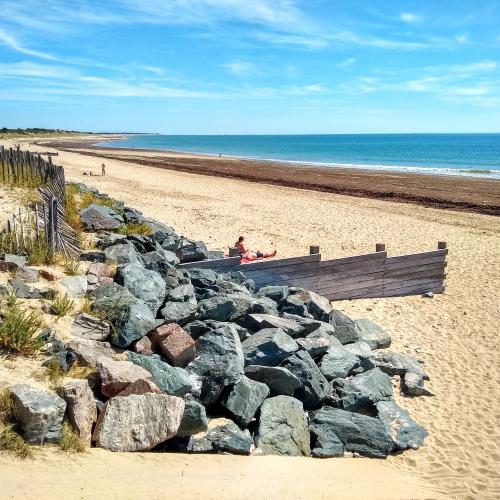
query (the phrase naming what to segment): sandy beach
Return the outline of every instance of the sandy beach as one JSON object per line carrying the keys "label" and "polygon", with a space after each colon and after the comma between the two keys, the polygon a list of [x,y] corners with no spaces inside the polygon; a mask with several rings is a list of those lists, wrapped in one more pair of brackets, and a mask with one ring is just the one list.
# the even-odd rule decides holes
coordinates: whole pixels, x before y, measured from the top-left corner
{"label": "sandy beach", "polygon": [[[490,215],[397,202],[358,195],[352,196],[243,180],[151,166],[135,160],[136,151],[121,151],[128,161],[105,156],[106,177],[82,175],[84,171],[100,172],[101,151],[89,150],[84,154],[60,149],[54,163],[64,165],[67,179],[87,183],[168,224],[187,236],[204,240],[211,249],[225,249],[242,233],[252,248],[276,248],[280,257],[307,254],[310,245],[318,244],[325,259],[372,252],[376,243],[385,243],[390,256],[435,249],[438,241],[446,241],[449,247],[446,292],[429,300],[420,296],[334,302],[334,307],[355,318],[368,317],[391,332],[394,349],[422,359],[431,378],[428,386],[434,396],[415,398],[398,398],[398,402],[431,433],[423,448],[380,460],[361,458],[327,460],[185,455],[116,454],[97,449],[75,458],[50,450],[45,451],[32,462],[18,462],[0,455],[0,498],[108,498],[128,497],[221,498],[374,498],[396,499],[425,498],[493,499],[500,497],[500,434],[498,428],[500,413],[500,350],[498,332],[500,321],[500,218]],[[472,192],[481,193],[481,188],[471,180],[471,184],[455,184],[455,194],[464,201]],[[491,197],[486,205],[495,207],[496,187],[482,194]],[[30,141],[21,144],[27,149],[43,148]],[[194,160],[179,154],[185,164]],[[0,141],[10,147],[15,141]],[[417,180],[411,189],[419,189]]]}

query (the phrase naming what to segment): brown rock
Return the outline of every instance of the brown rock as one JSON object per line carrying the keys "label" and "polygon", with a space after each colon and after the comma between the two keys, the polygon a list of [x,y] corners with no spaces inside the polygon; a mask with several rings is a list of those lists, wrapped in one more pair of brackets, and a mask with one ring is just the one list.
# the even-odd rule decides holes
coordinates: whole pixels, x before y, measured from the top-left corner
{"label": "brown rock", "polygon": [[177,324],[173,323],[171,324],[163,324],[155,328],[152,333],[151,338],[152,345],[154,350],[161,350],[161,342],[170,335],[178,328],[182,328]]}
{"label": "brown rock", "polygon": [[101,379],[101,392],[108,397],[112,397],[120,393],[130,385],[139,380],[152,381],[151,373],[143,368],[128,361],[117,361],[104,357],[100,357],[97,361],[97,366]]}
{"label": "brown rock", "polygon": [[145,336],[135,343],[134,347],[134,351],[137,353],[147,356],[152,356],[153,352],[152,344],[150,340],[147,336]]}
{"label": "brown rock", "polygon": [[97,411],[94,396],[87,380],[72,380],[63,385],[63,396],[67,404],[67,413],[70,421],[79,437],[85,445],[91,446],[92,427],[97,418]]}
{"label": "brown rock", "polygon": [[48,281],[56,281],[61,279],[65,277],[66,276],[62,273],[52,269],[40,269],[39,271],[39,275],[44,279]]}
{"label": "brown rock", "polygon": [[161,391],[155,383],[151,381],[143,379],[139,379],[134,382],[126,387],[123,391],[118,394],[118,396],[127,396],[133,394],[139,395],[149,393],[156,393],[160,395]]}
{"label": "brown rock", "polygon": [[171,363],[175,366],[183,367],[190,363],[196,356],[196,351],[195,342],[189,334],[183,329],[174,323],[173,325],[167,325],[176,327],[173,332],[161,341],[160,346],[163,353]]}
{"label": "brown rock", "polygon": [[95,262],[90,265],[87,274],[87,281],[89,289],[93,290],[98,287],[112,282],[113,269],[109,266],[104,263],[99,262]]}

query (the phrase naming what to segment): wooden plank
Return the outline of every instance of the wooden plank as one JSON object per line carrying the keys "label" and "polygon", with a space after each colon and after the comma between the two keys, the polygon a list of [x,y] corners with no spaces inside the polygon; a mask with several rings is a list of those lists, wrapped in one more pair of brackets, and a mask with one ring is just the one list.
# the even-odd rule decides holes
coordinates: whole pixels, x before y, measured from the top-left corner
{"label": "wooden plank", "polygon": [[377,259],[375,260],[369,260],[365,262],[358,262],[339,265],[334,265],[327,267],[320,267],[319,271],[320,275],[330,274],[335,273],[346,273],[360,274],[365,271],[368,272],[371,270],[377,270],[382,269],[385,261],[384,259]]}
{"label": "wooden plank", "polygon": [[432,280],[434,281],[421,282],[409,286],[405,286],[397,288],[392,288],[384,290],[383,295],[384,297],[397,296],[407,295],[420,293],[424,293],[430,291],[434,293],[441,293],[444,289],[444,284],[442,280]]}
{"label": "wooden plank", "polygon": [[433,263],[416,266],[412,267],[391,269],[384,271],[384,276],[388,278],[391,277],[410,275],[414,273],[426,271],[436,271],[440,270],[444,273],[447,266],[447,262],[439,262],[437,263]]}
{"label": "wooden plank", "polygon": [[393,290],[401,288],[407,288],[416,287],[423,284],[427,284],[429,282],[437,282],[444,283],[444,276],[435,276],[433,277],[423,277],[418,279],[412,280],[391,282],[384,284],[384,291]]}
{"label": "wooden plank", "polygon": [[400,263],[402,264],[406,264],[410,262],[416,262],[420,261],[425,262],[436,258],[440,258],[444,261],[446,257],[449,249],[442,249],[440,250],[434,250],[434,251],[418,253],[392,257],[388,257],[386,260],[386,265],[389,264],[392,266],[395,266]]}
{"label": "wooden plank", "polygon": [[350,257],[341,258],[321,261],[320,267],[327,267],[355,263],[369,260],[384,259],[387,257],[387,252],[378,252]]}
{"label": "wooden plank", "polygon": [[393,276],[402,275],[413,272],[423,271],[429,269],[444,269],[448,263],[442,261],[435,263],[426,264],[412,267],[398,268],[384,271],[384,264],[381,262],[372,261],[374,262],[364,265],[362,269],[358,269],[340,272],[334,272],[320,275],[318,278],[318,285],[321,286],[325,283],[329,283],[333,280],[342,280],[353,277],[375,276],[382,272],[384,272],[384,276]]}
{"label": "wooden plank", "polygon": [[267,270],[251,271],[252,272],[245,271],[244,273],[247,277],[258,281],[264,279],[268,281],[273,280],[280,281],[290,279],[313,277],[317,279],[317,263],[310,264],[303,264],[287,267],[273,268],[271,273]]}
{"label": "wooden plank", "polygon": [[308,262],[319,262],[321,259],[321,254],[313,254],[304,256],[281,259],[265,260],[251,262],[249,263],[241,264],[239,270],[243,272],[251,270],[259,270],[291,265],[292,264],[296,264]]}
{"label": "wooden plank", "polygon": [[181,269],[192,268],[215,269],[228,268],[235,269],[239,266],[240,262],[240,256],[222,259],[207,260],[195,262],[183,263],[176,266]]}
{"label": "wooden plank", "polygon": [[308,278],[299,278],[287,280],[275,281],[268,281],[264,280],[256,282],[256,288],[260,288],[264,286],[270,285],[283,286],[287,285],[290,286],[295,286],[308,289],[308,290],[315,291],[316,289],[316,278],[312,277]]}
{"label": "wooden plank", "polygon": [[383,285],[377,285],[375,286],[368,286],[364,288],[356,290],[338,291],[333,291],[326,293],[320,293],[324,296],[331,300],[343,300],[355,298],[372,297],[381,297],[383,293]]}
{"label": "wooden plank", "polygon": [[[384,285],[394,283],[405,283],[417,280],[432,278],[445,278],[441,270],[427,270],[400,277],[386,277],[382,274],[375,277],[361,277],[356,281],[349,282],[343,281],[338,281],[333,280],[328,286],[323,284],[318,286],[318,293],[321,294],[338,291],[346,291],[360,289],[370,286]],[[353,278],[349,278],[351,281]]]}

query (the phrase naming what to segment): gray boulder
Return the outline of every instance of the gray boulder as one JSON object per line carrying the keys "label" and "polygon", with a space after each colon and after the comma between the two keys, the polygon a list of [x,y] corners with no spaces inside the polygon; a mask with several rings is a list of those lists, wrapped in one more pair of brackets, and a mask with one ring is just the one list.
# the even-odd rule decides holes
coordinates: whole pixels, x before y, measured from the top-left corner
{"label": "gray boulder", "polygon": [[329,316],[329,323],[335,328],[334,334],[337,338],[342,344],[346,344],[356,342],[358,338],[358,332],[356,328],[356,323],[351,319],[347,316],[338,310],[332,309]]}
{"label": "gray boulder", "polygon": [[392,399],[393,393],[390,377],[377,368],[376,368],[348,379],[336,379],[332,381],[332,393],[330,397],[333,406],[339,408],[350,411],[355,411],[365,406],[372,405],[380,401]]}
{"label": "gray boulder", "polygon": [[218,281],[218,276],[216,272],[210,269],[194,268],[185,270],[190,278],[193,285],[198,288],[205,288],[209,286],[213,285]]}
{"label": "gray boulder", "polygon": [[85,445],[91,447],[92,428],[97,419],[97,409],[93,393],[87,380],[70,380],[63,385],[63,396],[67,404],[67,413],[69,420],[78,436]]}
{"label": "gray boulder", "polygon": [[241,343],[236,332],[225,329],[215,329],[197,339],[197,357],[185,368],[194,384],[193,392],[202,404],[207,405],[215,403],[224,389],[238,382],[243,375],[244,361]]}
{"label": "gray boulder", "polygon": [[354,354],[345,349],[340,345],[333,345],[328,348],[319,365],[320,370],[326,378],[328,380],[339,378],[344,378],[353,372],[354,369],[360,366],[359,358]]}
{"label": "gray boulder", "polygon": [[17,298],[24,299],[37,299],[42,298],[43,294],[39,289],[30,286],[17,278],[13,278],[8,280],[11,287]]}
{"label": "gray boulder", "polygon": [[71,338],[66,344],[66,348],[75,354],[78,362],[84,365],[96,368],[98,359],[103,356],[110,358],[113,358],[119,351],[111,346],[108,342],[101,342],[83,338]]}
{"label": "gray boulder", "polygon": [[307,422],[302,403],[298,400],[292,397],[282,395],[267,399],[263,404],[261,408],[256,444],[261,451],[266,455],[310,456],[310,437],[307,425]]}
{"label": "gray boulder", "polygon": [[310,355],[305,351],[299,351],[284,361],[281,366],[285,367],[301,381],[301,386],[295,392],[293,396],[303,402],[305,409],[312,409],[317,408],[328,395],[330,391],[329,385],[326,379],[314,362]]}
{"label": "gray boulder", "polygon": [[39,271],[33,268],[29,267],[19,267],[15,272],[15,277],[25,283],[36,283],[39,279]]}
{"label": "gray boulder", "polygon": [[71,334],[75,336],[87,339],[101,341],[106,340],[110,333],[110,325],[106,322],[100,319],[85,313],[79,313],[74,320],[71,329]]}
{"label": "gray boulder", "polygon": [[212,298],[201,300],[198,304],[196,318],[202,320],[210,319],[218,321],[228,321],[236,311],[236,306],[234,302],[231,298],[217,296]]}
{"label": "gray boulder", "polygon": [[299,348],[294,339],[287,335],[280,328],[266,328],[256,333],[247,339],[242,343],[242,347],[246,366],[251,364],[268,366],[276,366],[293,354]]}
{"label": "gray boulder", "polygon": [[116,396],[108,401],[99,416],[93,436],[97,446],[113,451],[146,451],[171,438],[176,434],[180,425],[184,411],[184,400],[178,397],[152,393],[147,393],[142,395]]}
{"label": "gray boulder", "polygon": [[185,407],[183,417],[176,436],[182,438],[207,431],[208,423],[205,407],[193,399],[185,399]]}
{"label": "gray boulder", "polygon": [[266,297],[271,299],[279,304],[288,296],[289,290],[289,286],[266,286],[259,289],[259,291],[255,295],[258,297]]}
{"label": "gray boulder", "polygon": [[161,317],[165,319],[165,323],[176,323],[182,326],[194,319],[197,309],[197,304],[189,302],[184,303],[180,302],[166,302],[161,309],[160,312]]}
{"label": "gray boulder", "polygon": [[357,334],[357,340],[366,342],[370,345],[371,349],[377,349],[388,348],[391,343],[391,337],[386,331],[379,326],[368,319],[360,319],[354,321]]}
{"label": "gray boulder", "polygon": [[272,314],[263,314],[256,313],[252,314],[249,314],[248,319],[249,322],[255,329],[260,330],[266,328],[279,328],[290,337],[295,338],[302,336],[305,330],[303,326],[297,321],[291,318],[280,317]]}
{"label": "gray boulder", "polygon": [[263,383],[252,380],[243,375],[238,382],[233,386],[225,398],[223,399],[222,404],[228,411],[237,423],[243,427],[247,427],[259,408],[270,392],[268,386]]}
{"label": "gray boulder", "polygon": [[118,265],[122,265],[132,263],[142,263],[142,259],[140,255],[132,244],[127,243],[123,244],[118,244],[107,247],[104,251],[107,260],[115,261]]}
{"label": "gray boulder", "polygon": [[190,437],[187,448],[187,451],[195,453],[223,453],[223,452],[235,454],[246,455],[250,454],[251,448],[253,443],[252,438],[248,430],[241,430],[233,421],[223,418],[209,420],[207,431],[204,433],[200,433]]}
{"label": "gray boulder", "polygon": [[119,228],[124,222],[123,217],[114,210],[106,206],[91,204],[87,208],[80,210],[80,216],[85,230],[93,231],[108,230],[113,230]]}
{"label": "gray boulder", "polygon": [[374,359],[374,354],[369,344],[363,341],[359,341],[354,343],[344,345],[343,348],[347,351],[354,355],[358,357],[358,363],[352,371],[352,374],[356,374],[364,372],[375,368]]}
{"label": "gray boulder", "polygon": [[150,356],[146,356],[130,351],[127,354],[128,360],[146,370],[151,374],[153,381],[163,393],[174,396],[183,397],[192,390],[192,384],[187,372],[182,368],[172,366],[164,362],[156,355]]}
{"label": "gray boulder", "polygon": [[195,304],[197,303],[196,298],[195,290],[193,284],[184,284],[172,289],[168,292],[166,300],[169,302],[189,302]]}
{"label": "gray boulder", "polygon": [[208,251],[206,246],[204,242],[191,240],[185,238],[181,238],[177,244],[176,250],[176,254],[180,261],[182,263],[206,260],[208,259]]}
{"label": "gray boulder", "polygon": [[142,254],[142,256],[146,269],[154,271],[161,275],[164,279],[169,273],[169,271],[173,270],[175,265],[179,264],[179,260],[173,252],[169,252],[162,249],[159,251],[153,251]]}
{"label": "gray boulder", "polygon": [[233,321],[243,317],[250,313],[264,313],[267,315],[278,314],[275,303],[271,299],[265,298],[255,298],[248,292],[244,293],[231,293],[225,296],[233,302],[235,306],[235,310],[230,318]]}
{"label": "gray boulder", "polygon": [[150,307],[143,301],[135,297],[125,288],[115,283],[101,286],[92,292],[94,299],[92,306],[94,310],[105,312],[107,318],[114,327],[114,334],[111,339],[114,346],[124,348],[146,335],[149,331],[153,329],[155,324],[155,317],[152,312]]}
{"label": "gray boulder", "polygon": [[282,313],[283,319],[292,320],[296,322],[301,328],[296,336],[297,337],[305,337],[319,330],[330,335],[334,335],[334,327],[324,322],[311,318],[305,318],[297,315],[286,313]]}
{"label": "gray boulder", "polygon": [[117,283],[123,286],[130,291],[132,295],[146,303],[155,317],[160,306],[165,298],[166,290],[166,285],[160,274],[154,271],[146,269],[141,265],[137,263],[132,263],[118,267],[115,279]]}
{"label": "gray boulder", "polygon": [[310,424],[312,455],[316,457],[326,457],[343,456],[345,451],[353,452],[370,457],[382,458],[387,456],[393,449],[392,439],[383,423],[377,418],[330,407],[326,406],[310,414]]}
{"label": "gray boulder", "polygon": [[418,449],[423,443],[428,434],[427,430],[418,424],[410,417],[409,413],[396,404],[394,401],[380,401],[376,403],[376,408],[378,413],[377,417],[385,426],[388,434],[392,437],[394,449]]}
{"label": "gray boulder", "polygon": [[87,289],[87,278],[84,274],[79,276],[70,276],[65,278],[60,281],[60,285],[64,288],[67,296],[73,298],[82,297],[86,295]]}
{"label": "gray boulder", "polygon": [[14,408],[14,414],[21,427],[25,440],[32,444],[42,444],[52,442],[58,442],[61,434],[62,423],[66,408],[66,402],[56,394],[52,392],[40,390],[25,384],[16,384],[9,388]]}
{"label": "gray boulder", "polygon": [[336,345],[341,346],[340,342],[336,338],[329,335],[320,330],[316,331],[304,338],[300,338],[296,339],[298,345],[302,349],[309,353],[313,359],[319,358],[325,354],[331,345]]}
{"label": "gray boulder", "polygon": [[378,351],[374,353],[373,360],[374,364],[384,372],[391,376],[399,375],[402,380],[402,391],[406,394],[412,396],[418,396],[426,393],[424,386],[424,381],[429,379],[425,371],[419,362],[414,358],[410,356],[390,351]]}
{"label": "gray boulder", "polygon": [[271,396],[284,395],[292,396],[296,389],[300,388],[301,381],[287,369],[282,367],[271,367],[259,365],[250,365],[245,368],[245,375],[251,379],[265,384],[269,387]]}
{"label": "gray boulder", "polygon": [[299,315],[300,316],[313,318],[317,320],[326,322],[329,318],[329,314],[332,308],[328,299],[319,295],[314,292],[294,287],[289,288],[289,295],[281,302],[280,307],[283,312]]}

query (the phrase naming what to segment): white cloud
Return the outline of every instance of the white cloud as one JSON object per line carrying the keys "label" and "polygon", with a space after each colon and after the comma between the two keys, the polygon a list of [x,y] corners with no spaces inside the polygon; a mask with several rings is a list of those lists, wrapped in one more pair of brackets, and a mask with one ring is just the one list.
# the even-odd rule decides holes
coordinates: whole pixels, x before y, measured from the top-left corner
{"label": "white cloud", "polygon": [[300,46],[309,49],[319,49],[327,47],[329,44],[328,38],[323,38],[319,35],[306,35],[288,34],[269,32],[258,32],[253,35],[258,39],[280,45]]}
{"label": "white cloud", "polygon": [[454,37],[457,42],[461,44],[464,44],[469,42],[469,36],[467,33],[463,33],[465,34],[457,35]]}
{"label": "white cloud", "polygon": [[400,16],[400,20],[406,23],[411,24],[419,23],[422,19],[418,14],[412,13],[401,13]]}
{"label": "white cloud", "polygon": [[11,49],[17,52],[36,57],[49,60],[56,60],[55,56],[38,51],[30,49],[26,47],[14,37],[5,31],[0,28],[0,43],[5,45]]}
{"label": "white cloud", "polygon": [[229,62],[222,65],[222,67],[226,68],[231,74],[238,76],[243,76],[248,75],[256,72],[255,68],[253,64],[247,61],[239,60],[234,60]]}
{"label": "white cloud", "polygon": [[488,86],[484,85],[475,85],[477,86],[465,87],[459,87],[449,90],[449,95],[462,96],[486,96],[491,94],[491,90]]}
{"label": "white cloud", "polygon": [[338,67],[342,68],[346,68],[351,66],[356,62],[356,58],[352,57],[351,57],[344,60],[337,64]]}

